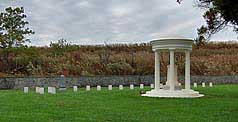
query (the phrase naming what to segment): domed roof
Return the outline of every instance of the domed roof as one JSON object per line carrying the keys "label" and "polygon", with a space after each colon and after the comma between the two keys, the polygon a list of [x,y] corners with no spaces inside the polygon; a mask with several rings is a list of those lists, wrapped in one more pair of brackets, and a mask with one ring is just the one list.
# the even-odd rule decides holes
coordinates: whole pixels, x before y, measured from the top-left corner
{"label": "domed roof", "polygon": [[185,37],[177,35],[172,34],[170,35],[161,36],[159,39],[184,39]]}
{"label": "domed roof", "polygon": [[165,36],[158,39],[155,39],[151,41],[152,48],[153,50],[164,49],[179,49],[192,50],[193,41],[194,40],[190,39],[180,36],[173,35],[169,36]]}

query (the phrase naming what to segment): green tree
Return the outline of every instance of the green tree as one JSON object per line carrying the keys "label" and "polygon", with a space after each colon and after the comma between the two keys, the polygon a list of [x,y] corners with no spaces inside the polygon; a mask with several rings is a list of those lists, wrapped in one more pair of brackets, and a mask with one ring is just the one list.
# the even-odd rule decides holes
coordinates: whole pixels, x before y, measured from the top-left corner
{"label": "green tree", "polygon": [[13,49],[12,47],[20,47],[26,42],[30,42],[30,40],[25,37],[26,35],[30,34],[34,34],[34,32],[25,25],[29,24],[30,23],[26,21],[26,14],[25,16],[23,7],[17,7],[15,8],[9,7],[5,9],[5,12],[1,12],[0,15],[0,48],[4,48],[4,50],[1,56],[2,62],[3,60],[5,67],[6,65],[5,71],[8,72],[11,70],[12,70],[10,62],[10,60],[11,58],[8,57],[13,57],[10,54]]}
{"label": "green tree", "polygon": [[4,48],[16,46],[16,47],[26,42],[30,42],[30,40],[25,37],[26,35],[30,34],[34,34],[34,32],[26,26],[29,22],[25,20],[26,16],[26,14],[24,14],[24,8],[22,7],[17,7],[15,8],[9,7],[5,9],[5,12],[1,12],[0,15],[0,47]]}
{"label": "green tree", "polygon": [[207,38],[207,31],[208,31],[206,27],[203,26],[197,29],[197,31],[198,36],[195,40],[195,43],[198,47],[204,45],[207,41],[206,36]]}
{"label": "green tree", "polygon": [[235,32],[238,33],[238,1],[236,0],[198,0],[197,2],[197,6],[201,8],[206,10],[206,11],[203,16],[206,22],[206,25],[198,29],[198,33],[200,37],[202,35],[204,38],[209,39],[211,36],[212,35],[227,27],[233,27]]}
{"label": "green tree", "polygon": [[66,39],[60,38],[62,39],[57,40],[59,41],[55,43],[51,42],[50,45],[51,48],[55,57],[58,56],[62,56],[64,53],[69,44]]}

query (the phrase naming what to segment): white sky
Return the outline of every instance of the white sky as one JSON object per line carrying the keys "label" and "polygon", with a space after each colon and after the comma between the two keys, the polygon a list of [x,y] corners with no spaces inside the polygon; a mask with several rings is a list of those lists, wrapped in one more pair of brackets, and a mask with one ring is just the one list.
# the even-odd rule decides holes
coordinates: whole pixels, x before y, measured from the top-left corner
{"label": "white sky", "polygon": [[[148,42],[152,39],[170,35],[177,35],[189,38],[196,38],[196,29],[201,26],[204,22],[202,15],[203,12],[195,6],[194,0],[183,0],[182,4],[176,3],[176,0],[0,0],[0,10],[3,11],[8,6],[22,6],[26,9],[27,19],[30,23],[30,27],[37,33],[29,37],[32,41],[30,45],[42,46],[49,45],[52,41],[54,42],[61,38],[66,38],[69,42],[77,44],[95,44],[114,43],[133,43]],[[231,27],[213,36],[211,40],[222,41],[237,40],[237,35],[232,31]]]}

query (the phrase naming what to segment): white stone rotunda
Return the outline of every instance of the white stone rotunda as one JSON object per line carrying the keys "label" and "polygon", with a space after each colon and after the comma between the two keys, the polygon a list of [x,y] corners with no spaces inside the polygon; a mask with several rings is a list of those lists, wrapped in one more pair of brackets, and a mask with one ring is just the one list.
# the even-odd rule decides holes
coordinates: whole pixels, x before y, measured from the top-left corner
{"label": "white stone rotunda", "polygon": [[[191,89],[190,88],[190,53],[192,49],[193,40],[189,39],[186,39],[182,37],[175,37],[173,38],[163,38],[151,41],[153,51],[155,52],[155,87],[152,91],[147,91],[145,95],[144,93],[142,96],[155,97],[159,97],[178,98],[193,98],[205,96],[202,94],[198,94],[200,93]],[[185,59],[186,57],[185,66],[185,89],[177,88],[175,87],[178,87],[177,74],[177,67],[175,64],[174,53],[177,52],[185,52]],[[160,66],[159,55],[161,51],[164,51],[169,52],[170,56],[170,64],[168,67],[167,83],[163,86],[160,86]]]}

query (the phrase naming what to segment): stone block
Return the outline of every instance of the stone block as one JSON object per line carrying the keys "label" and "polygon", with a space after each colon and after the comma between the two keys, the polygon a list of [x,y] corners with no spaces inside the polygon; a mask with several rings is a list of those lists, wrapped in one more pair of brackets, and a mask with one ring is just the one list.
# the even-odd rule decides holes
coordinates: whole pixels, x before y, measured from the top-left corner
{"label": "stone block", "polygon": [[144,89],[144,84],[140,84],[140,89]]}
{"label": "stone block", "polygon": [[24,87],[24,93],[28,93],[29,88],[28,87]]}
{"label": "stone block", "polygon": [[73,91],[76,92],[78,91],[78,86],[73,86]]}
{"label": "stone block", "polygon": [[44,94],[44,87],[40,87],[39,89],[39,93],[42,94]]}
{"label": "stone block", "polygon": [[123,85],[119,85],[119,90],[123,90]]}
{"label": "stone block", "polygon": [[99,85],[97,85],[97,91],[101,91],[101,86]]}
{"label": "stone block", "polygon": [[209,87],[213,87],[213,83],[211,81],[209,84]]}
{"label": "stone block", "polygon": [[108,85],[108,90],[112,90],[112,85]]}
{"label": "stone block", "polygon": [[130,84],[130,89],[133,90],[134,89],[134,85],[132,84]]}
{"label": "stone block", "polygon": [[40,87],[35,87],[36,93],[40,93]]}
{"label": "stone block", "polygon": [[56,94],[56,88],[55,87],[51,87],[51,94]]}
{"label": "stone block", "polygon": [[52,93],[52,87],[48,87],[48,93]]}
{"label": "stone block", "polygon": [[197,83],[194,83],[194,87],[196,88],[197,87]]}
{"label": "stone block", "polygon": [[86,91],[90,91],[90,85],[87,85],[86,87]]}

